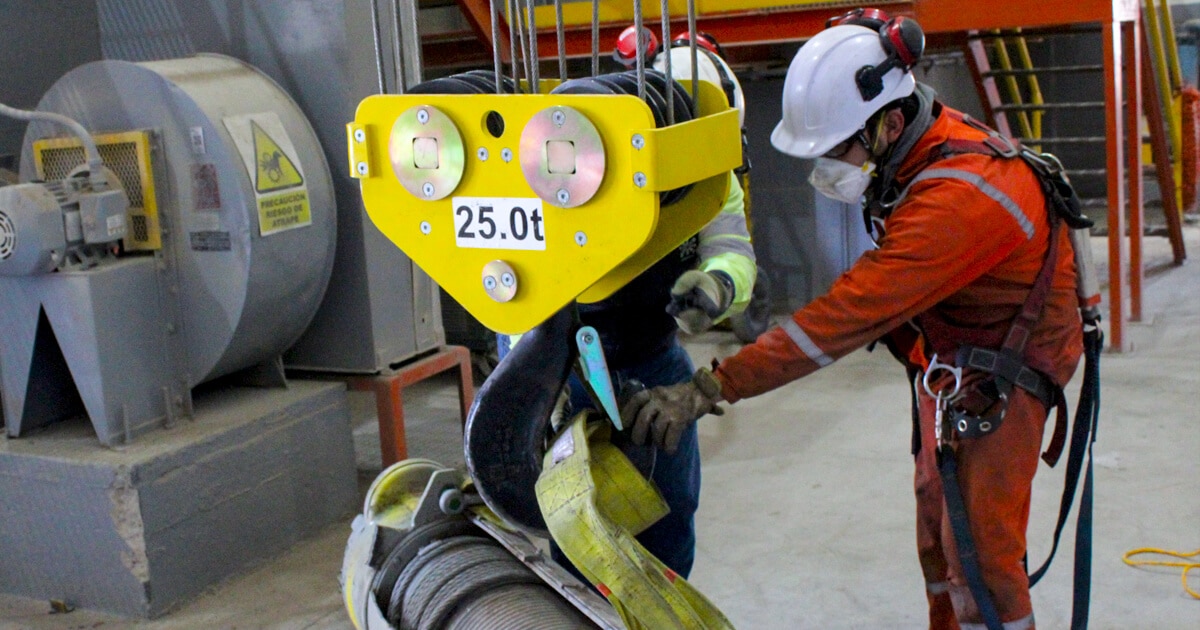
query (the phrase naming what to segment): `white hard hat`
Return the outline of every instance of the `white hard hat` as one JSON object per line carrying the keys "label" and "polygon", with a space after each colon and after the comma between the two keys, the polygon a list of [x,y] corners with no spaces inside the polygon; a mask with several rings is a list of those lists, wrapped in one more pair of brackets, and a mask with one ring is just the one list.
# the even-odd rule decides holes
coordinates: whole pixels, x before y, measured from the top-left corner
{"label": "white hard hat", "polygon": [[861,129],[869,118],[889,102],[913,94],[915,81],[910,72],[897,66],[882,76],[882,90],[872,99],[865,101],[856,80],[859,71],[868,66],[878,66],[888,59],[879,32],[857,25],[840,25],[820,32],[800,48],[790,64],[785,81],[782,100],[782,119],[771,135],[771,143],[777,150],[796,157],[813,158],[820,156]]}
{"label": "white hard hat", "polygon": [[[731,106],[737,108],[739,115],[739,124],[744,125],[745,106],[741,87],[734,73],[720,57],[698,46],[697,53],[697,76],[701,80],[710,82],[732,96]],[[676,46],[670,50],[673,79],[682,80],[691,80],[692,75],[690,47],[686,46]],[[653,64],[654,69],[666,73],[666,53],[659,53]]]}

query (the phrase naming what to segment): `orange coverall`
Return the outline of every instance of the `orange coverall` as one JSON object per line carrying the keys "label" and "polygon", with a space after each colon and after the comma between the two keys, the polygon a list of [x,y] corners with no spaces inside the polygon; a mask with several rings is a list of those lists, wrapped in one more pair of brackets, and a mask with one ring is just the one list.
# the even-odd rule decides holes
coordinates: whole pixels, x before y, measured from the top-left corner
{"label": "orange coverall", "polygon": [[[868,251],[823,295],[724,362],[714,371],[729,402],[763,393],[800,378],[893,331],[912,331],[906,322],[925,312],[961,327],[983,329],[1001,339],[1026,298],[1045,259],[1051,233],[1045,200],[1033,171],[1020,160],[970,153],[935,160],[935,149],[949,138],[982,141],[986,134],[950,116],[945,105],[936,104],[933,123],[901,163],[896,180],[901,189],[926,170],[888,217],[878,249]],[[960,482],[982,573],[1002,620],[1016,628],[1034,627],[1024,558],[1031,489],[1048,409],[1024,389],[1014,388],[1003,424],[990,435],[957,442]],[[931,628],[969,627],[982,622],[961,571],[934,457],[934,402],[922,391],[919,396],[919,423],[923,447],[916,456],[917,544],[929,598]],[[1082,352],[1081,326],[1075,289],[1075,270],[1067,230],[1061,226],[1053,237],[1061,240],[1050,293],[1025,351],[1025,361],[1062,387],[1074,372]],[[926,367],[927,342],[910,343],[901,351],[917,369]],[[953,353],[939,355],[941,362],[953,362]]]}

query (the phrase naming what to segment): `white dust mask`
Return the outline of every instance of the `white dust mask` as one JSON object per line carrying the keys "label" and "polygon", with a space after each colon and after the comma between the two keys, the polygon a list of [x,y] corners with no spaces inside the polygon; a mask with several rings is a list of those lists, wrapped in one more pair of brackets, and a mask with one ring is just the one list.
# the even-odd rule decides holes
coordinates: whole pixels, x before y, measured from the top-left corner
{"label": "white dust mask", "polygon": [[856,205],[860,203],[862,197],[870,183],[875,164],[869,161],[860,167],[833,158],[817,157],[815,166],[809,179],[810,184],[820,193],[834,200]]}

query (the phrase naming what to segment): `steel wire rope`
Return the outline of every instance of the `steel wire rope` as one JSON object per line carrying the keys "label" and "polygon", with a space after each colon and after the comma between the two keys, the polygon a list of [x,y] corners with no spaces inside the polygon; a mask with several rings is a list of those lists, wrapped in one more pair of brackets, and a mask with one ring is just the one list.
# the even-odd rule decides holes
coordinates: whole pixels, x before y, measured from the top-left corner
{"label": "steel wire rope", "polygon": [[554,0],[556,19],[556,30],[558,61],[560,81],[565,83],[568,79],[567,64],[563,17],[562,0]]}
{"label": "steel wire rope", "polygon": [[528,33],[530,57],[529,58],[530,62],[529,66],[531,71],[530,77],[531,89],[531,94],[540,94],[540,70],[539,66],[540,58],[540,53],[538,45],[537,26],[534,8],[534,0],[526,0],[526,29]]}
{"label": "steel wire rope", "polygon": [[512,70],[512,76],[514,83],[514,93],[521,93],[520,79],[521,75],[520,68],[520,62],[518,56],[518,41],[521,41],[522,51],[523,49],[523,40],[520,34],[519,16],[515,8],[515,4],[516,0],[506,0],[507,19],[509,31],[510,47],[510,59]]}
{"label": "steel wire rope", "polygon": [[672,63],[672,56],[670,52],[670,18],[668,0],[661,0],[661,22],[663,47],[665,53],[666,95],[667,125],[675,125],[674,106],[674,97]]}
{"label": "steel wire rope", "polygon": [[592,69],[591,73],[593,77],[600,74],[599,69],[599,0],[592,0],[592,20],[591,24],[592,46]]}
{"label": "steel wire rope", "polygon": [[498,16],[496,4],[496,0],[489,0],[489,6],[491,25],[491,33],[494,71],[496,88],[496,94],[503,94],[502,75],[502,70],[499,37],[500,33],[498,21]]}
{"label": "steel wire rope", "polygon": [[517,35],[520,42],[520,47],[524,68],[523,68],[526,81],[526,92],[532,91],[532,77],[530,63],[529,52],[525,35],[525,25],[523,19],[523,13],[521,0],[511,0],[512,20],[516,23]]}
{"label": "steel wire rope", "polygon": [[633,7],[635,24],[636,40],[635,52],[636,54],[636,73],[638,93],[638,98],[644,101],[646,97],[645,70],[645,62],[644,58],[646,49],[648,42],[643,29],[642,5],[641,0],[633,0]]}
{"label": "steel wire rope", "polygon": [[687,3],[689,43],[692,81],[691,90],[691,94],[694,111],[699,112],[698,93],[698,57],[696,39],[696,15],[695,0],[688,0]]}

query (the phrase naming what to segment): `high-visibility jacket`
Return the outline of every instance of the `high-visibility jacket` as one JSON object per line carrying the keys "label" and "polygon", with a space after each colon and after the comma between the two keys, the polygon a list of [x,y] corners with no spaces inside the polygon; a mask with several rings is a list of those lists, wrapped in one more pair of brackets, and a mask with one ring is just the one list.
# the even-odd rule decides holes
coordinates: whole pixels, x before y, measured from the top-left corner
{"label": "high-visibility jacket", "polygon": [[[916,316],[928,312],[956,326],[978,328],[1002,336],[1023,304],[1044,261],[1051,234],[1046,204],[1034,172],[1020,160],[970,153],[935,159],[935,149],[951,138],[982,142],[988,135],[950,116],[943,105],[935,104],[934,121],[905,157],[896,175],[897,185],[907,193],[886,218],[879,248],[865,253],[825,294],[792,314],[779,328],[769,331],[715,369],[726,401],[755,396],[802,377],[863,346],[896,331],[892,339],[902,339]],[[1071,378],[1082,351],[1074,266],[1067,230],[1059,228],[1053,237],[1061,239],[1055,274],[1042,316],[1025,350],[1026,362],[1061,386]],[[927,345],[918,341],[900,348],[910,364],[925,365]],[[951,363],[953,356],[939,358]]]}
{"label": "high-visibility jacket", "polygon": [[609,297],[597,303],[578,305],[582,323],[595,327],[598,331],[609,367],[615,369],[636,365],[665,351],[675,338],[677,325],[673,317],[665,311],[671,299],[670,290],[680,274],[688,270],[721,271],[729,275],[734,284],[735,294],[730,307],[719,319],[743,311],[750,300],[755,280],[756,262],[746,223],[743,192],[736,177],[731,172],[729,191],[721,211],[695,235]]}

